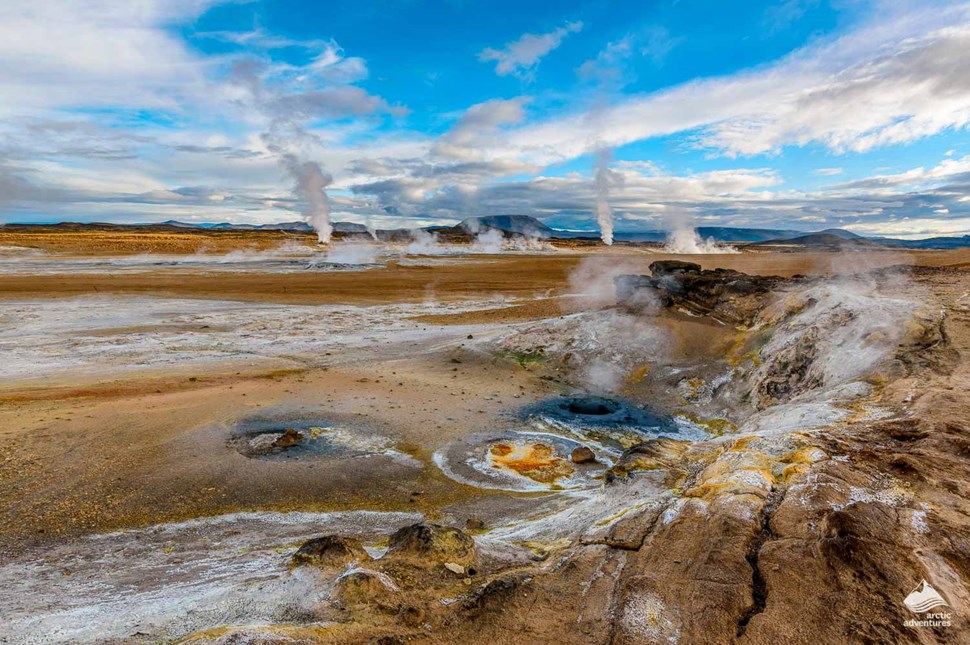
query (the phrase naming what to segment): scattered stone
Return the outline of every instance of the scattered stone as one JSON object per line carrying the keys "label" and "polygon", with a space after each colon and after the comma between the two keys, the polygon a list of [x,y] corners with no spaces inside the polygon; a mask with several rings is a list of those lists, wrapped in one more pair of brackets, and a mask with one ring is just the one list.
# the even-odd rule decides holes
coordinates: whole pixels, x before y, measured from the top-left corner
{"label": "scattered stone", "polygon": [[483,520],[476,518],[468,518],[466,521],[466,530],[473,531],[481,531],[485,530],[486,526],[485,522]]}
{"label": "scattered stone", "polygon": [[443,566],[450,571],[456,574],[461,575],[465,575],[465,567],[459,564],[451,562],[446,562]]}
{"label": "scattered stone", "polygon": [[425,612],[422,608],[414,606],[402,606],[399,612],[399,616],[402,622],[407,626],[415,629],[425,623]]}
{"label": "scattered stone", "polygon": [[303,441],[304,437],[301,433],[294,429],[290,428],[291,429],[286,429],[284,433],[274,441],[273,446],[278,449],[285,449],[297,445]]}
{"label": "scattered stone", "polygon": [[596,461],[596,455],[591,449],[585,446],[580,446],[573,450],[570,457],[572,462],[578,464],[592,463]]}
{"label": "scattered stone", "polygon": [[451,563],[467,565],[475,561],[477,554],[474,540],[460,529],[428,523],[419,523],[400,529],[390,537],[388,551],[386,557],[407,559],[424,563]]}
{"label": "scattered stone", "polygon": [[304,543],[293,556],[292,560],[293,566],[306,565],[327,568],[338,568],[355,561],[364,562],[371,560],[360,541],[356,539],[330,535],[312,539]]}

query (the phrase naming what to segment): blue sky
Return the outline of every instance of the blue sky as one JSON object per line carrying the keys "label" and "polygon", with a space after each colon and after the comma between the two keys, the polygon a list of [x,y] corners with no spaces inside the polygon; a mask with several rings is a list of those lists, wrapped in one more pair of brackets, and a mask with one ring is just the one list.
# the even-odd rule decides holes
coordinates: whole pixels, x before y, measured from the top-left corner
{"label": "blue sky", "polygon": [[[520,213],[539,217],[554,226],[593,230],[596,200],[607,199],[620,231],[661,228],[674,217],[705,224],[810,229],[840,226],[862,233],[912,237],[970,233],[970,4],[962,2],[823,0],[736,3],[672,0],[657,2],[476,2],[471,0],[358,2],[171,0],[7,0],[0,10],[0,221],[226,221],[264,223],[297,220],[317,205],[293,168],[318,167],[333,218],[397,227],[451,222],[469,215]],[[598,194],[593,176],[595,159],[606,150],[610,156],[606,195]]]}

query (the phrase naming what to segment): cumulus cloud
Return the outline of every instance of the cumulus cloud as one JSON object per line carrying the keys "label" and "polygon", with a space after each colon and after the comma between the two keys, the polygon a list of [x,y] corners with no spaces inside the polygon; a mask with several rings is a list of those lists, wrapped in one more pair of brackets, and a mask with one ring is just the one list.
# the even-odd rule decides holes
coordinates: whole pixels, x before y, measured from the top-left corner
{"label": "cumulus cloud", "polygon": [[[648,162],[617,162],[611,171],[617,178],[609,199],[619,232],[641,229],[661,228],[668,212],[693,212],[696,225],[727,225],[815,230],[839,225],[862,233],[898,233],[907,231],[906,236],[939,234],[952,228],[953,215],[940,211],[966,212],[970,197],[970,174],[965,169],[969,159],[945,160],[935,167],[830,186],[811,193],[781,188],[784,179],[772,168],[739,168],[681,175],[667,173]],[[505,180],[482,184],[480,178],[449,176],[434,179],[405,173],[391,179],[354,185],[354,193],[364,198],[371,196],[382,213],[430,218],[447,221],[478,212],[511,212],[533,215],[561,227],[591,230],[598,194],[595,186],[588,177],[577,173],[557,177],[541,176],[515,181]],[[935,217],[939,227],[932,226]]]}
{"label": "cumulus cloud", "polygon": [[507,100],[495,99],[471,106],[448,132],[437,140],[432,150],[437,155],[458,159],[476,159],[481,157],[488,139],[496,134],[502,127],[523,121],[524,115],[524,105],[529,101],[526,96]]}
{"label": "cumulus cloud", "polygon": [[567,23],[563,26],[545,34],[525,34],[516,40],[508,43],[502,49],[486,48],[479,53],[479,59],[483,62],[496,61],[495,73],[501,76],[512,75],[525,80],[531,80],[534,76],[541,60],[552,51],[560,46],[563,40],[567,35],[581,31],[583,27],[583,22],[578,21]]}

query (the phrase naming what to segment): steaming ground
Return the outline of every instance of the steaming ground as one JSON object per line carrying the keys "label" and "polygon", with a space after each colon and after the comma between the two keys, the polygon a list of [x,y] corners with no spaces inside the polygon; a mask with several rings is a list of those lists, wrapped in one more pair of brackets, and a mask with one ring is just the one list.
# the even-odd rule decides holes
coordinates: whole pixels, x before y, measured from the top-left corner
{"label": "steaming ground", "polygon": [[[949,499],[880,464],[881,478],[867,478],[867,454],[849,445],[861,424],[930,414],[958,416],[967,381],[963,362],[930,376],[890,362],[897,346],[945,316],[952,344],[970,351],[970,323],[964,311],[970,280],[960,267],[888,283],[848,280],[805,285],[765,311],[757,323],[779,331],[763,338],[677,309],[630,313],[612,307],[612,277],[676,255],[630,247],[590,253],[523,249],[494,255],[436,254],[434,246],[391,253],[364,243],[332,251],[291,247],[140,256],[0,249],[28,260],[0,265],[0,545],[0,631],[8,642],[152,642],[206,632],[214,643],[228,633],[305,624],[304,642],[361,642],[402,629],[396,614],[358,610],[359,632],[322,610],[338,581],[312,568],[289,569],[289,557],[303,539],[328,533],[360,535],[373,556],[384,552],[388,533],[421,519],[459,527],[474,519],[483,560],[529,569],[528,608],[511,596],[478,616],[445,625],[432,616],[408,636],[435,642],[530,639],[539,642],[696,642],[741,640],[731,598],[752,588],[745,550],[727,558],[761,522],[760,501],[792,482],[786,503],[804,509],[776,530],[795,532],[858,503],[875,505],[922,542],[926,571],[884,546],[918,575],[931,575],[959,610],[966,609],[962,558],[940,547],[937,536],[962,535]],[[782,275],[828,272],[840,262],[830,254],[732,254],[700,256],[703,265]],[[796,357],[810,340],[819,355],[784,400],[760,406],[743,396],[746,386],[775,378],[780,364],[753,361],[751,352]],[[256,417],[282,429],[294,418],[313,431],[313,450],[262,456],[238,449]],[[588,392],[632,408],[604,427],[562,418],[542,406]],[[800,643],[797,633],[772,632],[764,617],[784,615],[780,575],[809,565],[780,559],[764,608],[740,631]],[[967,264],[967,252],[854,255],[854,266]],[[516,455],[546,463],[539,443],[563,453],[581,445],[593,448],[598,462],[544,471],[524,470]],[[730,615],[700,631],[676,589],[695,589],[696,579],[721,580],[717,597],[695,596],[715,616]],[[809,611],[824,588],[804,581],[785,592]],[[640,468],[652,465],[619,485],[603,486],[607,474]],[[630,454],[623,450],[659,436],[660,453]],[[450,602],[476,590],[478,579],[441,597]],[[959,470],[948,475],[956,491],[967,486]],[[658,591],[652,570],[674,584]],[[306,269],[323,261],[340,268]]]}

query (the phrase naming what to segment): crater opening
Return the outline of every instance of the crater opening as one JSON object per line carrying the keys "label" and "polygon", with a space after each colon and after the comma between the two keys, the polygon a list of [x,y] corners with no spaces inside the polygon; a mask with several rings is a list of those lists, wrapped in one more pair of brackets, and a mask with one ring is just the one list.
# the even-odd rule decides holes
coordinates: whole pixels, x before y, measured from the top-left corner
{"label": "crater opening", "polygon": [[614,403],[604,399],[599,399],[591,398],[589,399],[574,399],[568,402],[567,406],[567,410],[572,413],[579,415],[599,416],[612,414],[617,410]]}

